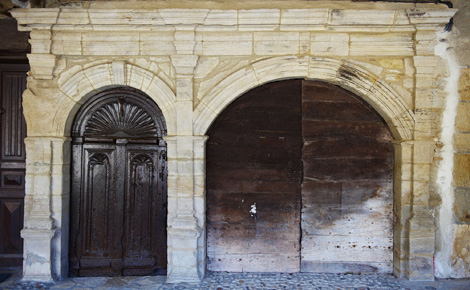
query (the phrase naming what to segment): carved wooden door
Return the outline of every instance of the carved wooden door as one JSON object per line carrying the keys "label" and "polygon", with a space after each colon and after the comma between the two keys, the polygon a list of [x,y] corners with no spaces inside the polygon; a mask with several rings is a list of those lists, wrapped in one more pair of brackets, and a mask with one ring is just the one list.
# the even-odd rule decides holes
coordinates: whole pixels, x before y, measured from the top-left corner
{"label": "carved wooden door", "polygon": [[165,133],[165,125],[162,114],[156,105],[143,94],[132,90],[124,89],[107,91],[96,96],[81,109],[76,118],[74,130],[71,210],[70,263],[71,274],[75,276],[101,276],[148,275],[165,272],[166,266],[166,145],[162,138]]}
{"label": "carved wooden door", "polygon": [[19,267],[22,265],[23,247],[23,243],[19,233],[23,227],[24,202],[25,152],[24,139],[26,135],[26,124],[23,116],[22,105],[22,94],[26,87],[26,73],[29,69],[29,65],[0,65],[0,87],[1,91],[0,100],[1,135],[0,170],[0,267]]}

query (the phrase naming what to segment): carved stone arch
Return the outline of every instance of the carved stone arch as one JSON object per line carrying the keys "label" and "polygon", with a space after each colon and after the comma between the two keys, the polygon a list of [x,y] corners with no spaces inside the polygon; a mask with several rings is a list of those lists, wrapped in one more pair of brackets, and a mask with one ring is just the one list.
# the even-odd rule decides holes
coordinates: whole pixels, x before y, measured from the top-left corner
{"label": "carved stone arch", "polygon": [[166,135],[166,125],[164,117],[159,107],[147,96],[141,92],[127,87],[117,87],[119,88],[109,89],[97,94],[80,109],[76,117],[72,131],[72,136],[76,137],[135,138],[139,139],[146,138],[161,138]]}
{"label": "carved stone arch", "polygon": [[72,68],[67,71],[62,73],[58,80],[60,93],[62,96],[59,102],[59,107],[53,121],[53,125],[59,135],[63,135],[67,136],[71,130],[73,121],[78,110],[86,101],[96,94],[105,90],[118,87],[130,87],[139,90],[149,96],[159,107],[164,117],[169,135],[175,134],[176,130],[176,123],[175,94],[172,88],[156,75],[157,72],[153,72],[131,64],[119,61],[115,61],[96,65],[85,68],[79,66]]}
{"label": "carved stone arch", "polygon": [[276,57],[255,62],[248,66],[228,76],[211,90],[201,101],[195,111],[194,131],[196,135],[204,135],[214,120],[224,109],[230,103],[247,91],[265,83],[285,79],[301,78],[324,81],[335,84],[358,95],[371,105],[382,117],[386,121],[394,136],[395,140],[409,140],[413,138],[414,114],[400,95],[377,76],[359,65],[347,61],[314,57],[303,57],[287,56],[285,57]]}

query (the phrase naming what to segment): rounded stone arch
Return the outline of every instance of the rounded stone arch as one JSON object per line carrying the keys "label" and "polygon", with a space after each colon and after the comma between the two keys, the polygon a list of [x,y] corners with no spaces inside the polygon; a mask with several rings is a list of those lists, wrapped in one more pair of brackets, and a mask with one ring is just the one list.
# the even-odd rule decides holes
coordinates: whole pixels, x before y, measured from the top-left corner
{"label": "rounded stone arch", "polygon": [[389,127],[396,141],[413,139],[413,131],[415,119],[414,114],[400,95],[376,75],[360,66],[347,61],[314,57],[302,57],[289,56],[285,57],[276,57],[255,62],[231,74],[213,88],[201,101],[195,110],[194,123],[194,135],[204,135],[218,115],[233,101],[251,89],[266,83],[286,79],[293,79],[297,78],[323,81],[337,85],[356,94],[372,106],[382,117]]}
{"label": "rounded stone arch", "polygon": [[127,87],[139,90],[148,96],[155,102],[162,112],[166,123],[168,136],[176,133],[176,110],[174,106],[176,97],[174,91],[160,78],[153,72],[122,61],[99,64],[85,68],[81,66],[77,66],[62,74],[58,80],[61,97],[58,109],[54,118],[53,125],[58,135],[69,136],[75,116],[82,105],[93,96],[99,93],[112,88],[123,87]]}

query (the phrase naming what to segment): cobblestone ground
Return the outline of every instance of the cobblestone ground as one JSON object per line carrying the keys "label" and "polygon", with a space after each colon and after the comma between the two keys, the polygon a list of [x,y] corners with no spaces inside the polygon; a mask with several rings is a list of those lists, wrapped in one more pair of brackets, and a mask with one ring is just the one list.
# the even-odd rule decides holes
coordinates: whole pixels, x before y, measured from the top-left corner
{"label": "cobblestone ground", "polygon": [[165,283],[166,276],[135,277],[93,278],[70,278],[53,284],[39,283],[24,283],[14,276],[0,284],[0,289],[10,290],[17,289],[100,289],[112,290],[119,289],[154,289],[158,290],[181,289],[211,289],[215,290],[236,289],[244,290],[259,289],[362,289],[415,289],[419,290],[448,289],[470,290],[470,280],[439,280],[431,282],[413,282],[401,279],[397,279],[390,275],[369,274],[363,275],[301,273],[294,274],[235,273],[208,273],[201,283],[197,284],[184,283],[170,284]]}

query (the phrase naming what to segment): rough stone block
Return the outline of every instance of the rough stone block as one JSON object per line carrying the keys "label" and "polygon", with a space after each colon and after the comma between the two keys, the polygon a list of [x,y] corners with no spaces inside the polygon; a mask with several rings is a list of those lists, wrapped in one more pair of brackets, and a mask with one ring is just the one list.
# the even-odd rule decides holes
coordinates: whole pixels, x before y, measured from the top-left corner
{"label": "rough stone block", "polygon": [[343,56],[347,56],[349,53],[349,35],[345,33],[338,33],[334,34],[312,34],[311,38],[310,49],[311,55],[328,56],[336,55]]}
{"label": "rough stone block", "polygon": [[405,34],[351,34],[350,39],[350,55],[375,55],[382,56],[380,55],[395,56],[410,56],[414,55],[414,44],[411,35]]}
{"label": "rough stone block", "polygon": [[233,33],[229,32],[225,33],[216,33],[206,32],[202,34],[203,39],[202,46],[202,51],[204,55],[251,55],[253,52],[253,45],[252,38],[253,38],[251,33]]}
{"label": "rough stone block", "polygon": [[303,30],[308,30],[309,26],[314,26],[323,25],[327,22],[329,11],[328,9],[288,9],[281,11],[281,30],[298,30],[294,26],[299,26]]}
{"label": "rough stone block", "polygon": [[299,34],[294,32],[288,33],[254,33],[254,50],[255,54],[260,55],[274,55],[293,54],[297,54],[299,50]]}
{"label": "rough stone block", "polygon": [[454,148],[457,152],[462,153],[470,153],[470,134],[464,133],[455,133],[454,136]]}
{"label": "rough stone block", "polygon": [[268,30],[272,31],[278,28],[280,24],[280,10],[276,9],[255,9],[253,10],[239,10],[238,17],[238,23],[240,31],[249,31],[258,30],[256,31],[264,30]]}
{"label": "rough stone block", "polygon": [[161,9],[157,11],[163,19],[164,23],[168,25],[186,25],[203,24],[209,12],[209,9]]}
{"label": "rough stone block", "polygon": [[331,15],[331,19],[330,21],[332,25],[363,25],[372,24],[377,25],[381,24],[383,25],[387,25],[393,24],[395,17],[395,11],[391,10],[352,10],[332,10]]}
{"label": "rough stone block", "polygon": [[466,69],[461,69],[461,73],[459,83],[459,92],[460,100],[465,101],[470,101],[470,68],[464,68]]}
{"label": "rough stone block", "polygon": [[429,256],[413,256],[409,258],[409,271],[406,276],[409,280],[416,281],[434,281],[434,273],[433,268],[434,270],[433,256],[431,255]]}
{"label": "rough stone block", "polygon": [[470,225],[454,225],[454,240],[453,251],[451,257],[452,270],[454,271],[454,276],[462,278],[462,277],[469,278],[470,276]]}
{"label": "rough stone block", "polygon": [[139,45],[137,45],[139,41],[139,34],[130,33],[102,32],[92,32],[88,33],[84,33],[82,41],[83,43],[83,55],[139,55]]}
{"label": "rough stone block", "polygon": [[454,193],[454,215],[455,219],[458,224],[470,224],[470,188],[455,188]]}
{"label": "rough stone block", "polygon": [[458,104],[456,122],[455,126],[457,131],[464,132],[470,132],[470,103],[462,102]]}
{"label": "rough stone block", "polygon": [[454,178],[453,185],[456,187],[470,187],[470,154],[466,154],[458,153],[454,155]]}
{"label": "rough stone block", "polygon": [[233,26],[237,25],[237,10],[210,10],[207,16],[204,20],[204,25],[212,25],[229,26]]}
{"label": "rough stone block", "polygon": [[84,10],[77,11],[77,9],[72,9],[62,8],[60,11],[59,18],[58,16],[57,22],[58,24],[67,25],[81,25],[90,24],[88,15],[88,11]]}
{"label": "rough stone block", "polygon": [[176,53],[175,46],[173,42],[174,41],[174,37],[173,33],[169,32],[161,32],[157,33],[140,33],[140,51],[142,55],[172,55]]}

